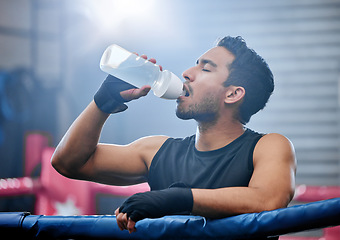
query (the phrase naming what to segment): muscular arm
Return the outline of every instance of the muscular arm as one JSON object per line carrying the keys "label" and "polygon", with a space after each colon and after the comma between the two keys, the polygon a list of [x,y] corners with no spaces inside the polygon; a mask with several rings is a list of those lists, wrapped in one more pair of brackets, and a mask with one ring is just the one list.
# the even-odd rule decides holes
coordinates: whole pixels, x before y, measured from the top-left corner
{"label": "muscular arm", "polygon": [[278,134],[268,134],[260,139],[254,151],[253,161],[254,163],[254,172],[248,187],[237,187],[214,189],[192,189],[194,203],[192,212],[196,215],[206,216],[212,218],[218,218],[245,213],[258,212],[286,207],[292,198],[294,193],[295,171],[296,167],[294,150],[292,144],[284,137]]}
{"label": "muscular arm", "polygon": [[57,171],[66,176],[72,178],[87,180],[116,185],[128,185],[143,182],[147,179],[145,177],[148,171],[148,167],[154,155],[167,138],[164,136],[154,136],[140,139],[130,144],[122,146],[118,145],[100,144],[98,141],[102,127],[109,115],[99,110],[93,101],[89,105],[73,123],[57,147],[51,161],[53,166]]}
{"label": "muscular arm", "polygon": [[[124,146],[104,144],[99,144],[98,142],[102,128],[110,113],[114,113],[122,111],[128,108],[123,103],[145,96],[150,90],[151,86],[144,86],[141,88],[137,88],[118,79],[109,75],[97,92],[94,98],[96,102],[92,101],[88,106],[73,123],[57,147],[51,160],[52,165],[57,171],[66,176],[72,178],[87,180],[116,185],[126,185],[144,182],[149,166],[154,155],[167,138],[164,136],[156,136],[140,139],[130,144]],[[156,60],[152,58],[148,60],[155,64]],[[142,58],[147,59],[147,55],[141,55]]]}
{"label": "muscular arm", "polygon": [[96,151],[98,142],[102,128],[109,115],[99,110],[93,100],[89,105],[78,117],[73,123],[68,130],[58,145],[52,157],[51,162],[54,168],[55,168],[62,174],[69,177],[77,178],[77,172],[85,165],[88,160],[94,153]]}

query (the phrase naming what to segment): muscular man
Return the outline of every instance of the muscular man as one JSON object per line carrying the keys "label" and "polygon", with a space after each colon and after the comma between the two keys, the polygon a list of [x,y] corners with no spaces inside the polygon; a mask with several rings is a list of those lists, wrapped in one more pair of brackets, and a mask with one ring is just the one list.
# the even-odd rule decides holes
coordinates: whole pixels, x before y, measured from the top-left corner
{"label": "muscular man", "polygon": [[57,147],[52,159],[52,164],[58,172],[68,177],[115,185],[127,185],[148,182],[151,188],[149,192],[135,194],[126,200],[122,206],[115,211],[118,225],[121,230],[126,229],[131,232],[135,231],[135,223],[144,218],[153,218],[173,214],[191,214],[214,218],[220,218],[245,213],[258,212],[286,207],[293,197],[296,165],[294,150],[290,141],[282,135],[274,133],[260,134],[249,129],[244,126],[256,112],[264,108],[274,88],[273,76],[266,62],[253,50],[248,48],[242,37],[225,37],[198,59],[195,65],[184,72],[186,95],[177,99],[176,115],[181,119],[195,119],[197,123],[197,134],[181,139],[175,139],[165,136],[150,136],[139,139],[127,145],[101,144],[98,141],[103,125],[110,115],[128,109],[124,103],[144,96],[150,91],[150,85],[138,89],[109,75],[96,94],[94,99],[73,123]]}

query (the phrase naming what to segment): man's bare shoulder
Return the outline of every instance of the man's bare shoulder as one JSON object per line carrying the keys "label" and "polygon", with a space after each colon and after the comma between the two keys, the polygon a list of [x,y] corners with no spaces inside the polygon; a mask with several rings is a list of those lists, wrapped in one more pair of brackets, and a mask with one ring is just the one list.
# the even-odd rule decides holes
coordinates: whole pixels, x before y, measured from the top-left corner
{"label": "man's bare shoulder", "polygon": [[266,158],[273,158],[273,157],[289,161],[294,161],[295,163],[295,152],[294,147],[291,141],[286,137],[280,134],[276,133],[271,133],[264,135],[259,141],[256,146],[254,152],[254,160],[256,159],[265,157]]}
{"label": "man's bare shoulder", "polygon": [[143,137],[131,143],[132,145],[137,146],[139,145],[140,146],[144,148],[145,147],[152,147],[152,148],[156,147],[161,147],[165,141],[169,138],[168,136],[160,135],[152,135],[154,136],[149,136]]}
{"label": "man's bare shoulder", "polygon": [[145,163],[148,167],[150,166],[153,158],[158,151],[164,143],[169,137],[168,136],[158,135],[153,135],[155,136],[151,136],[143,137],[131,143],[131,147],[135,148],[137,151],[141,153],[141,156]]}
{"label": "man's bare shoulder", "polygon": [[281,134],[277,133],[269,133],[265,135],[259,140],[258,144],[263,146],[264,147],[277,146],[275,145],[279,146],[292,148],[293,146],[292,142],[285,136]]}

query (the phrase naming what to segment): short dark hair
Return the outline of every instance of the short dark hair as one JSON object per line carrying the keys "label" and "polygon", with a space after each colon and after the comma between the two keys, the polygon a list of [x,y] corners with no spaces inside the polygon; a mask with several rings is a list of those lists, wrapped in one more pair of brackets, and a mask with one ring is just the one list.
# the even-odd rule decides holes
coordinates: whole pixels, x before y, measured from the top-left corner
{"label": "short dark hair", "polygon": [[221,46],[224,47],[234,55],[235,59],[230,65],[229,68],[230,73],[227,79],[224,83],[225,87],[232,86],[242,86],[245,90],[245,95],[239,108],[238,117],[239,121],[244,124],[248,123],[252,115],[264,108],[274,89],[274,84],[273,75],[268,65],[262,57],[257,54],[254,50],[247,47],[245,40],[241,37],[232,37],[228,36],[221,39],[217,42],[217,46]]}

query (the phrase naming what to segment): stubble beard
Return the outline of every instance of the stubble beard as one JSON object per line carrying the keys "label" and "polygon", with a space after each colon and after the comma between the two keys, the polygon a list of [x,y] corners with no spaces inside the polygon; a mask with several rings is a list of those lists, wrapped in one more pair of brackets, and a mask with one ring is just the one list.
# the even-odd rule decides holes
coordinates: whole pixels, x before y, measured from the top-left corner
{"label": "stubble beard", "polygon": [[202,102],[190,104],[189,106],[185,108],[179,103],[176,110],[176,116],[181,119],[186,120],[193,119],[197,121],[198,122],[212,122],[210,123],[216,122],[219,116],[219,100],[217,96],[215,95],[210,95],[206,97],[201,101]]}

